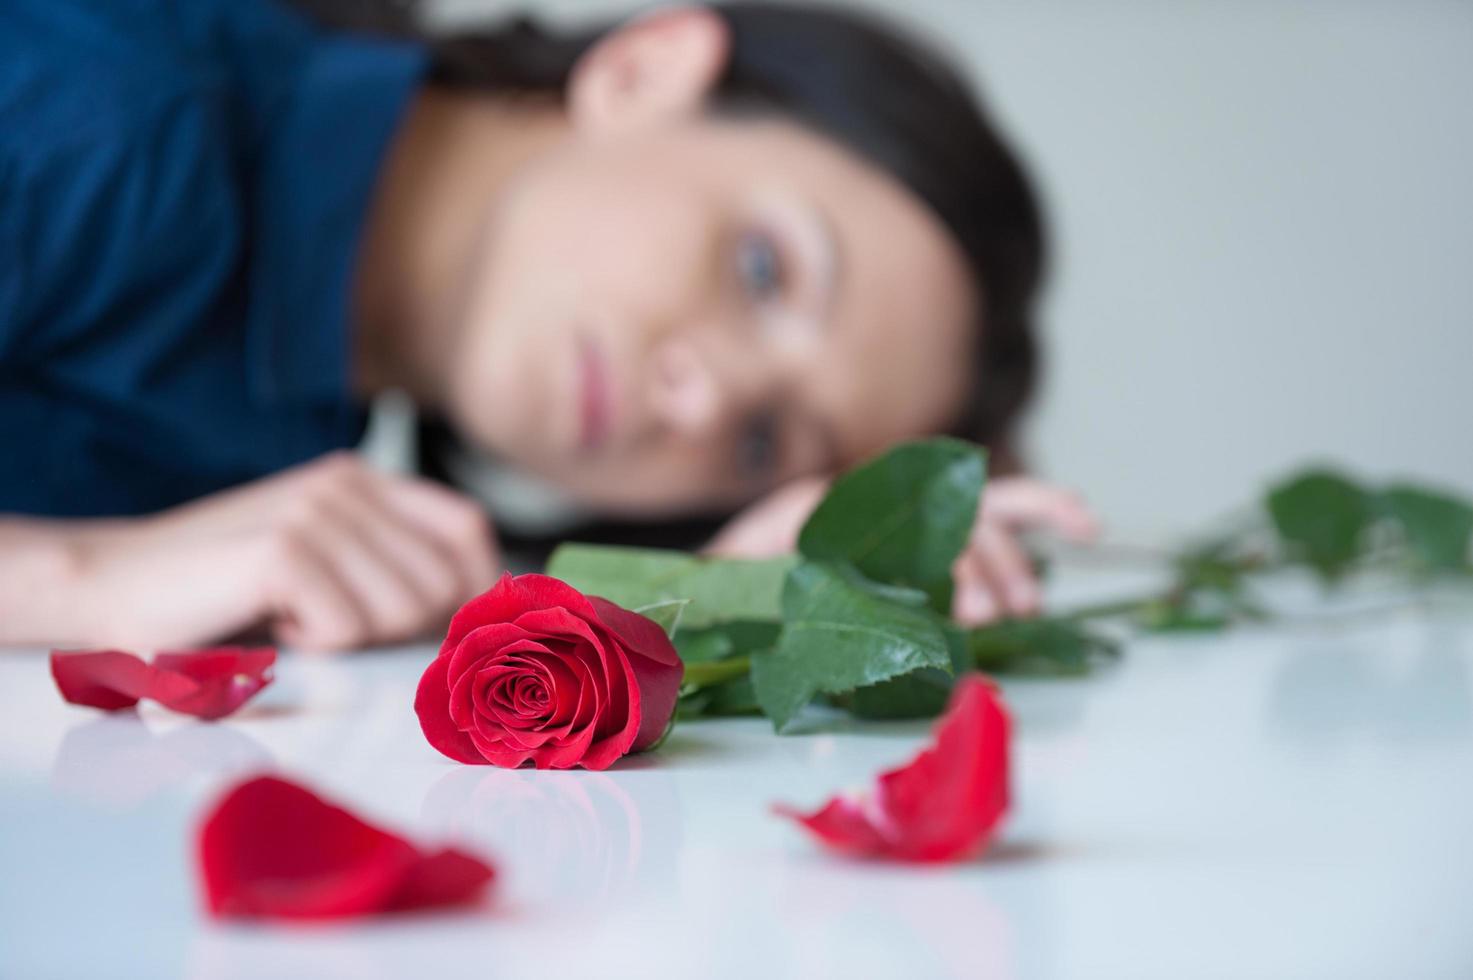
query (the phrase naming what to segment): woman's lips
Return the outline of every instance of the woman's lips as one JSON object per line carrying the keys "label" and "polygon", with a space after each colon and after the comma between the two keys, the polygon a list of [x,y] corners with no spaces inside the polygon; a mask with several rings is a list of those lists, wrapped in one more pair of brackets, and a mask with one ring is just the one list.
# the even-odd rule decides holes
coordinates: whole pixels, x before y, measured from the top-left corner
{"label": "woman's lips", "polygon": [[586,452],[596,452],[607,442],[612,422],[612,401],[608,365],[597,345],[590,339],[585,337],[579,343],[579,447]]}

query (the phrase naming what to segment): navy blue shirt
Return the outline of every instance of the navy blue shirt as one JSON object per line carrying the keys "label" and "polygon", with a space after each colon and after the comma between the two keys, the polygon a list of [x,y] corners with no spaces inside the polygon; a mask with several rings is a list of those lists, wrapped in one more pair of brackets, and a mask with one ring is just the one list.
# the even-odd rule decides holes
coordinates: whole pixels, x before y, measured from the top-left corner
{"label": "navy blue shirt", "polygon": [[0,512],[60,515],[137,514],[165,508],[356,442],[365,420],[349,384],[349,303],[356,248],[388,146],[423,72],[424,53],[416,46],[322,32],[274,0],[5,0],[0,5]]}

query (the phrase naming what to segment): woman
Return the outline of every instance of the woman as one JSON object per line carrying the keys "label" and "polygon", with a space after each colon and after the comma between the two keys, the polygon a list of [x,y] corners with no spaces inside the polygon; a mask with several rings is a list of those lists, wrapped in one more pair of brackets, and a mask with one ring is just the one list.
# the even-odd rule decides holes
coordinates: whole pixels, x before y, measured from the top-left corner
{"label": "woman", "polygon": [[[312,17],[271,0],[19,0],[0,10],[0,506],[0,643],[173,646],[266,626],[286,643],[331,649],[417,636],[493,579],[498,561],[491,524],[478,506],[435,483],[373,472],[341,452],[361,436],[365,400],[397,388],[492,454],[560,485],[597,512],[658,516],[759,501],[716,538],[713,550],[750,554],[789,546],[824,477],[902,438],[953,430],[1000,447],[1026,396],[1035,366],[1029,313],[1041,267],[1042,237],[1033,196],[1015,160],[952,72],[914,42],[851,12],[754,4],[669,9],[590,34],[554,38],[528,26],[440,41],[415,40],[389,4],[313,3]],[[987,494],[971,548],[958,564],[957,616],[969,621],[1033,611],[1039,594],[1013,530],[1035,523],[1086,536],[1092,521],[1073,497],[1032,482],[997,480]]]}

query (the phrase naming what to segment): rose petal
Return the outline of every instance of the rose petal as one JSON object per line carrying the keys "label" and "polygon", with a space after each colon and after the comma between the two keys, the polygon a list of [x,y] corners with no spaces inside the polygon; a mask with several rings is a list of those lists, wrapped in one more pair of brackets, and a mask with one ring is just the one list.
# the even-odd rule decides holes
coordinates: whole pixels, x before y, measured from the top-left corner
{"label": "rose petal", "polygon": [[886,841],[874,828],[863,812],[859,802],[846,796],[839,796],[832,799],[820,809],[811,814],[806,814],[786,804],[777,804],[773,808],[776,813],[802,823],[825,844],[836,850],[859,856],[867,856],[883,853]]}
{"label": "rose petal", "polygon": [[484,764],[489,760],[483,756],[469,736],[459,728],[451,714],[451,696],[446,674],[450,659],[440,655],[428,665],[417,687],[414,707],[425,737],[434,748],[453,760],[469,764]]}
{"label": "rose petal", "polygon": [[664,629],[648,617],[623,608],[601,597],[591,595],[588,600],[598,614],[595,622],[600,622],[618,637],[632,651],[662,665],[683,668],[683,663]]}
{"label": "rose petal", "polygon": [[602,669],[592,648],[584,643],[548,640],[547,645],[550,653],[559,659],[572,674],[576,684],[576,701],[568,724],[570,728],[581,728],[593,725],[597,720],[598,710],[606,697],[606,686],[603,681]]}
{"label": "rose petal", "polygon": [[555,736],[530,728],[507,724],[500,719],[478,714],[475,724],[469,732],[478,745],[482,742],[503,744],[507,749],[532,750],[540,747]]}
{"label": "rose petal", "polygon": [[468,633],[487,624],[512,622],[527,611],[548,608],[563,608],[591,614],[592,608],[586,597],[561,581],[547,576],[531,574],[516,576],[506,573],[491,589],[466,603],[452,619],[440,652],[441,656],[454,652]]}
{"label": "rose petal", "polygon": [[254,917],[288,919],[322,919],[364,915],[467,902],[477,897],[495,874],[488,865],[460,852],[449,850],[426,856],[404,839],[372,826],[342,808],[329,804],[305,788],[275,777],[258,777],[235,786],[206,815],[198,836],[198,865],[207,908],[215,917]]}
{"label": "rose petal", "polygon": [[518,768],[532,760],[532,750],[509,744],[498,735],[494,737],[487,737],[477,730],[473,730],[467,734],[479,754],[478,763],[489,764],[504,768]]}
{"label": "rose petal", "polygon": [[517,660],[484,668],[473,677],[473,696],[476,701],[476,725],[483,730],[488,723],[518,732],[539,730],[546,719],[544,714],[526,714],[517,707],[517,686],[526,683],[532,678],[545,675],[546,667],[540,663]]}
{"label": "rose petal", "polygon": [[981,850],[1005,813],[1008,803],[1009,719],[993,685],[979,675],[968,674],[958,680],[946,712],[936,727],[933,744],[904,766],[880,774],[871,799],[836,797],[815,813],[805,815],[785,805],[776,811],[803,824],[827,846],[846,853],[922,862],[962,860]]}
{"label": "rose petal", "polygon": [[423,857],[410,868],[409,872],[389,901],[388,908],[395,911],[468,903],[474,900],[494,878],[494,870],[482,860],[455,849],[446,849]]}
{"label": "rose petal", "polygon": [[592,671],[583,658],[565,648],[571,645],[548,642],[551,657],[556,657],[570,680],[558,688],[559,706],[549,722],[551,732],[558,738],[565,738],[572,730],[587,728],[595,721],[598,702],[598,687],[593,680]]}
{"label": "rose petal", "polygon": [[68,652],[53,650],[50,655],[51,673],[61,695],[68,703],[107,710],[115,710],[133,707],[148,689],[150,670],[148,665],[134,654],[115,650]]}
{"label": "rose petal", "polygon": [[627,698],[623,692],[630,675],[622,666],[630,656],[611,634],[599,625],[564,609],[539,609],[521,616],[516,623],[539,637],[549,650],[581,663],[588,668],[589,682],[585,697],[591,694],[593,702],[589,705],[595,724],[601,724],[600,733],[606,735],[625,724]]}
{"label": "rose petal", "polygon": [[537,645],[537,638],[514,623],[492,623],[468,631],[457,646],[450,653],[449,677],[457,677],[466,672],[477,668],[477,662],[485,658],[498,656],[504,651],[523,644]]}
{"label": "rose petal", "polygon": [[935,746],[919,754],[911,764],[880,776],[876,796],[877,810],[891,827],[894,847],[900,856],[925,862],[964,859],[980,849],[1007,809],[1009,721],[993,686],[978,675],[963,676],[953,693],[947,711],[936,728]]}
{"label": "rose petal", "polygon": [[210,720],[221,718],[234,712],[272,682],[276,651],[270,648],[223,647],[195,651],[165,652],[156,654],[146,696],[175,711]]}
{"label": "rose petal", "polygon": [[633,657],[626,656],[611,664],[606,660],[604,665],[607,670],[619,669],[623,675],[616,683],[611,680],[609,699],[606,708],[606,717],[625,720],[624,726],[593,742],[590,746],[583,765],[590,770],[603,770],[634,749],[636,739],[640,731],[643,715],[640,694],[632,664]]}
{"label": "rose petal", "polygon": [[531,758],[536,767],[542,769],[568,769],[577,767],[594,768],[587,764],[586,757],[593,739],[593,727],[583,727],[533,752]]}
{"label": "rose petal", "polygon": [[642,751],[659,740],[673,715],[683,677],[683,663],[664,630],[656,623],[648,618],[624,609],[600,597],[589,597],[605,626],[636,655],[630,658],[640,696],[642,721],[630,751]]}
{"label": "rose petal", "polygon": [[64,698],[69,702],[107,709],[133,707],[141,697],[152,699],[175,711],[210,720],[221,718],[235,711],[271,681],[271,669],[277,656],[273,649],[225,648],[159,653],[150,666],[133,654],[117,651],[70,653],[53,651],[51,661],[53,675]]}
{"label": "rose petal", "polygon": [[206,817],[199,836],[199,864],[208,910],[217,917],[325,918],[366,914],[384,908],[418,857],[410,844],[367,824],[342,809],[325,803],[306,789],[273,777],[261,777],[241,784],[227,794]]}
{"label": "rose petal", "polygon": [[541,707],[544,728],[561,726],[574,717],[573,713],[577,708],[577,695],[580,687],[576,674],[564,658],[549,650],[535,657],[541,665],[546,677],[546,698]]}
{"label": "rose petal", "polygon": [[589,663],[591,675],[603,684],[595,684],[594,691],[598,697],[593,707],[597,718],[596,744],[600,759],[586,768],[606,768],[615,759],[629,752],[640,727],[642,712],[635,676],[629,664],[630,654],[612,633],[597,623],[588,621],[565,609],[546,609],[524,614],[518,623],[530,631],[555,636],[576,637],[590,648],[591,654],[575,642],[570,648],[573,653]]}
{"label": "rose petal", "polygon": [[[569,754],[562,747],[533,757],[538,768],[564,768],[575,764],[591,770],[602,770],[630,751],[640,726],[641,708],[629,654],[616,638],[600,625],[586,620],[565,609],[543,609],[524,614],[517,622],[536,634],[574,638],[567,648],[568,652],[587,665],[592,682],[584,688],[585,699],[590,694],[594,697],[590,705],[594,727],[585,731],[578,743],[586,745],[587,756],[569,763],[563,761]],[[550,650],[555,641],[548,640]]]}
{"label": "rose petal", "polygon": [[[465,732],[473,726],[476,713],[476,674],[467,671],[449,684],[448,709],[453,726]],[[449,666],[449,658],[437,658],[448,662],[439,666],[440,671],[448,674]],[[421,684],[425,683],[422,676]]]}

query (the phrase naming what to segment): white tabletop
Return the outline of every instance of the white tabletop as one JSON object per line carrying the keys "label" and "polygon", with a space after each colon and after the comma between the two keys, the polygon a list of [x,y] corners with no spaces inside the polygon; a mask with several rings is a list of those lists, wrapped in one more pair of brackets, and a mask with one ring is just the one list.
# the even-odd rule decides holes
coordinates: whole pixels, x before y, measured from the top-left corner
{"label": "white tabletop", "polygon": [[[1467,615],[1405,612],[1331,627],[1260,629],[1228,636],[1137,640],[1118,667],[1084,680],[1008,682],[1005,689],[1017,720],[1015,811],[986,859],[943,869],[860,864],[832,858],[767,810],[775,799],[808,805],[908,757],[923,741],[927,725],[817,721],[817,732],[778,738],[761,719],[686,723],[659,753],[603,773],[510,771],[453,765],[422,741],[410,702],[429,647],[325,659],[284,655],[275,684],[228,722],[200,724],[145,705],[137,715],[108,716],[59,701],[41,652],[0,652],[0,977],[276,978],[717,977],[1278,978],[1470,978],[1473,969],[1473,622]],[[220,926],[202,918],[186,854],[199,807],[235,775],[274,767],[419,840],[458,839],[485,851],[502,869],[498,900],[485,910],[307,928]]]}

